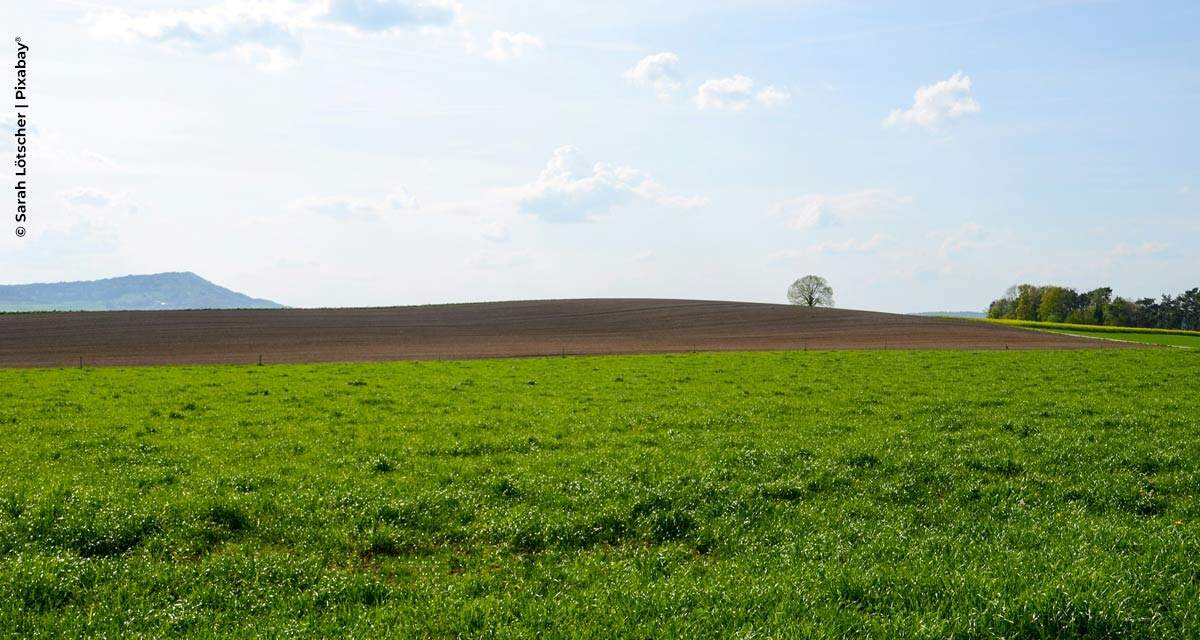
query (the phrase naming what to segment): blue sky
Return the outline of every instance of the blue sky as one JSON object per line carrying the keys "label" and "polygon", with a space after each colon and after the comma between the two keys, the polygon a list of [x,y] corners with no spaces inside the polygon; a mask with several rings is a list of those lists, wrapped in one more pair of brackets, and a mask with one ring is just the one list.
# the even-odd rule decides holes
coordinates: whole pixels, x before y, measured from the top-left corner
{"label": "blue sky", "polygon": [[[675,297],[782,302],[788,283],[806,273],[822,274],[834,285],[838,306],[893,311],[980,309],[1017,281],[1112,287],[1138,298],[1200,285],[1200,5],[1188,2],[660,2],[453,3],[436,0],[281,0],[264,2],[5,3],[0,24],[30,45],[32,214],[27,237],[0,236],[0,279],[11,284],[187,269],[240,291],[298,306],[378,305],[557,297]],[[11,130],[12,110],[0,114]]]}

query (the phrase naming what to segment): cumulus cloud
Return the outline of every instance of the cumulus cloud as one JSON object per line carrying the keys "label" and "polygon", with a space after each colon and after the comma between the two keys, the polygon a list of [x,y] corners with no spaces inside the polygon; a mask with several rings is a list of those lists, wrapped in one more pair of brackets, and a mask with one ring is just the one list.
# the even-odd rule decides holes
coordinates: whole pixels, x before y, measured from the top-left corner
{"label": "cumulus cloud", "polygon": [[960,71],[948,78],[931,85],[921,87],[915,92],[912,106],[908,110],[895,109],[884,119],[884,126],[889,127],[901,126],[906,127],[917,126],[935,131],[948,122],[980,111],[980,105],[971,95],[972,80]]}
{"label": "cumulus cloud", "polygon": [[379,218],[391,213],[416,210],[419,206],[414,197],[403,190],[397,190],[381,198],[366,198],[350,196],[317,196],[305,198],[292,203],[295,209],[305,210],[339,219],[366,218]]}
{"label": "cumulus cloud", "polygon": [[532,214],[550,222],[580,222],[608,212],[614,207],[638,199],[647,199],[665,206],[690,208],[707,204],[703,198],[680,196],[667,193],[664,188],[642,172],[629,166],[618,166],[605,163],[588,164],[575,146],[568,145],[556,149],[536,181],[519,189],[518,207],[522,212]]}
{"label": "cumulus cloud", "polygon": [[303,17],[291,3],[270,1],[244,2],[230,1],[200,9],[155,11],[133,16],[121,10],[111,11],[91,18],[91,32],[96,36],[129,41],[143,41],[181,50],[212,54],[232,52],[264,69],[272,69],[287,66],[295,59],[301,48],[300,32]]}
{"label": "cumulus cloud", "polygon": [[628,80],[640,86],[652,88],[660,99],[665,100],[676,90],[681,86],[681,78],[678,68],[679,59],[677,55],[671,52],[661,52],[646,57],[641,60],[633,67],[625,71],[623,75]]}
{"label": "cumulus cloud", "polygon": [[862,217],[889,210],[899,205],[911,203],[912,198],[881,189],[869,189],[861,191],[835,195],[827,194],[813,194],[801,196],[773,205],[768,211],[773,215],[785,218],[790,227],[800,229],[834,226]]}
{"label": "cumulus cloud", "polygon": [[781,105],[790,99],[790,94],[773,86],[767,86],[756,93],[754,89],[755,83],[751,78],[741,75],[735,75],[730,77],[706,80],[699,88],[693,100],[698,109],[709,110],[743,111],[755,102],[767,108],[773,108]]}
{"label": "cumulus cloud", "polygon": [[155,44],[177,50],[206,54],[233,54],[265,70],[276,70],[293,65],[301,53],[303,32],[325,25],[360,33],[388,33],[407,28],[445,26],[454,20],[459,6],[447,2],[428,0],[228,0],[199,9],[150,11],[134,15],[119,9],[89,16],[91,34],[97,37]]}
{"label": "cumulus cloud", "polygon": [[702,84],[693,100],[699,109],[731,110],[736,111],[744,110],[749,104],[752,96],[753,80],[745,76],[737,75],[725,78],[708,80]]}
{"label": "cumulus cloud", "polygon": [[114,195],[101,190],[90,188],[79,188],[60,193],[60,197],[69,204],[77,206],[85,206],[99,208],[107,207],[117,199]]}
{"label": "cumulus cloud", "polygon": [[524,33],[512,33],[501,31],[494,31],[491,37],[490,46],[486,56],[497,61],[506,61],[520,58],[533,50],[543,48],[543,42],[539,37]]}

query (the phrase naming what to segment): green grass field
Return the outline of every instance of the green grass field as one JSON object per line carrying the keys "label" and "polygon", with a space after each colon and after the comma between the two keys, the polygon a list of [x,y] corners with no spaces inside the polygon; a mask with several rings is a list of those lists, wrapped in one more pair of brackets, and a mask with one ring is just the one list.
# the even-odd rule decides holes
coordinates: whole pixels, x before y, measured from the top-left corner
{"label": "green grass field", "polygon": [[0,371],[0,635],[15,637],[142,636],[346,637],[1153,638],[1200,637],[1200,352],[1164,349],[1142,351],[769,353],[328,365]]}
{"label": "green grass field", "polygon": [[1075,329],[1067,330],[1053,330],[1054,332],[1087,337],[1162,345],[1200,349],[1200,335],[1189,335],[1131,332],[1115,332],[1111,331],[1097,332]]}
{"label": "green grass field", "polygon": [[1000,319],[979,319],[979,321],[1018,327],[1051,331],[1057,333],[1087,337],[1170,346],[1200,349],[1200,332],[1185,330],[1110,326]]}
{"label": "green grass field", "polygon": [[1111,333],[1173,335],[1188,336],[1200,338],[1200,331],[1196,331],[1181,329],[1172,329],[1084,324],[1021,320],[984,318],[980,318],[979,321],[1010,326],[1056,330],[1084,331],[1090,333]]}

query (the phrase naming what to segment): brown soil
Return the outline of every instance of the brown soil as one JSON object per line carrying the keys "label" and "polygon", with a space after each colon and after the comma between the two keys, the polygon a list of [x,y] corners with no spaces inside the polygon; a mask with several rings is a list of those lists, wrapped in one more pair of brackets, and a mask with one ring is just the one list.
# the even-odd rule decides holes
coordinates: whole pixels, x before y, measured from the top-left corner
{"label": "brown soil", "polygon": [[915,349],[1050,349],[1130,347],[1123,343],[1067,336],[970,321],[834,309],[809,309],[786,305],[658,299],[583,299],[418,306],[389,308],[36,313],[0,314],[0,367],[47,366],[111,365],[230,363],[297,362],[483,358],[487,357],[743,350]]}

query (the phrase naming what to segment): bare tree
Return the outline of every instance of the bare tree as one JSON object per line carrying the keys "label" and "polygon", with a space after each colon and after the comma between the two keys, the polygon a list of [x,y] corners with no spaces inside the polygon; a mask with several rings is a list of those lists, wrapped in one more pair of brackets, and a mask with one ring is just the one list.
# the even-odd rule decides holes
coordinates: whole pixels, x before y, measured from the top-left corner
{"label": "bare tree", "polygon": [[824,278],[814,275],[806,275],[793,283],[788,289],[787,296],[790,303],[803,306],[814,307],[821,306],[830,307],[834,306],[833,290]]}

